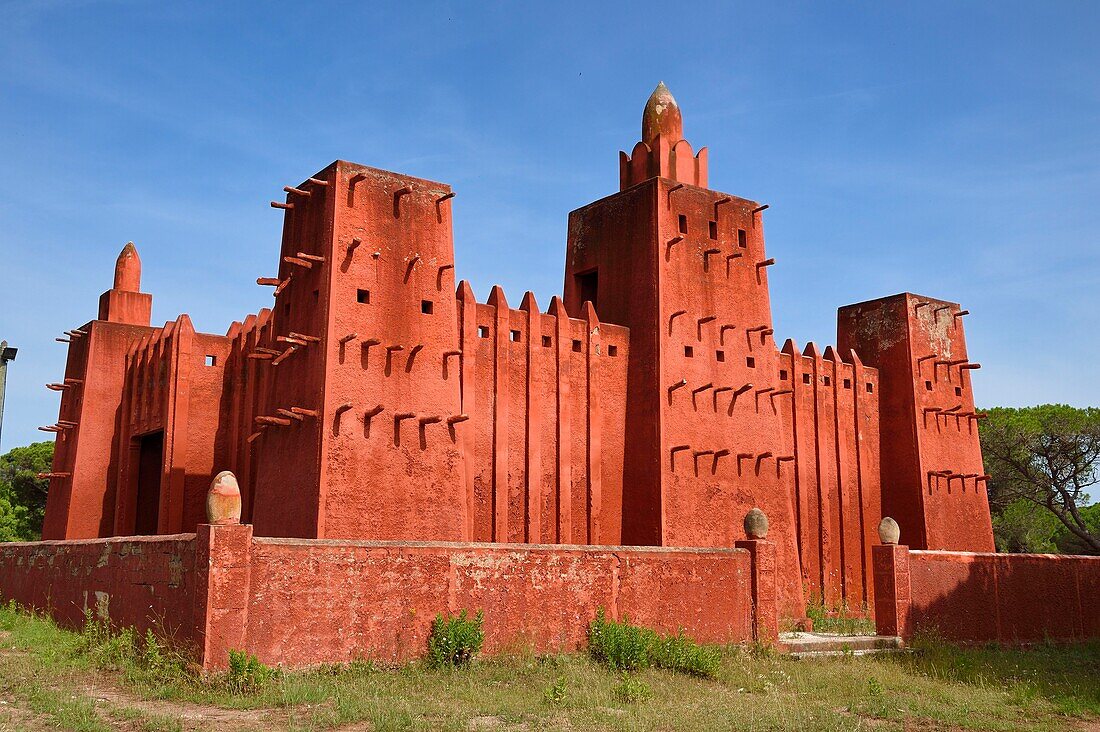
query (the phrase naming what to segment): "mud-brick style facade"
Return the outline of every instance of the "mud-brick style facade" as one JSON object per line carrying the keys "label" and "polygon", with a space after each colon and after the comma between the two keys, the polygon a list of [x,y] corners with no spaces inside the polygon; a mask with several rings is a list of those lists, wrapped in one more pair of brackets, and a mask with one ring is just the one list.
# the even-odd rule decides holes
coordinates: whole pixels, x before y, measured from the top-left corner
{"label": "mud-brick style facade", "polygon": [[274,289],[273,303],[216,335],[197,333],[185,314],[159,328],[150,325],[151,296],[140,292],[140,261],[132,244],[123,249],[97,319],[71,332],[65,379],[51,386],[62,395],[57,440],[44,536],[53,539],[189,533],[204,523],[205,493],[214,474],[231,469],[241,482],[245,521],[257,537],[334,540],[732,548],[745,538],[742,517],[757,506],[770,518],[780,616],[800,619],[809,600],[873,608],[872,548],[880,518],[893,515],[914,550],[994,550],[974,405],[962,310],[952,302],[908,294],[840,308],[836,347],[777,341],[772,322],[764,231],[767,205],[709,188],[706,148],[695,151],[683,135],[680,109],[662,84],[644,107],[641,141],[620,157],[620,191],[570,213],[563,295],[541,305],[530,292],[512,301],[496,286],[482,303],[456,273],[451,220],[454,194],[447,185],[338,160],[286,192],[283,237],[276,269],[258,281]]}

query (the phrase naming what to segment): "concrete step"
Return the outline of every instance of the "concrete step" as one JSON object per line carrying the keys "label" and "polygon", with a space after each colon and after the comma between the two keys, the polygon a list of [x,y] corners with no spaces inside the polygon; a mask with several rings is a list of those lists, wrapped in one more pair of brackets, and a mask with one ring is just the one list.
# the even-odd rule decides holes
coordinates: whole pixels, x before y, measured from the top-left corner
{"label": "concrete step", "polygon": [[778,648],[794,658],[804,658],[846,656],[859,656],[886,653],[896,653],[905,649],[901,638],[894,636],[860,635],[847,635],[805,632],[780,633]]}

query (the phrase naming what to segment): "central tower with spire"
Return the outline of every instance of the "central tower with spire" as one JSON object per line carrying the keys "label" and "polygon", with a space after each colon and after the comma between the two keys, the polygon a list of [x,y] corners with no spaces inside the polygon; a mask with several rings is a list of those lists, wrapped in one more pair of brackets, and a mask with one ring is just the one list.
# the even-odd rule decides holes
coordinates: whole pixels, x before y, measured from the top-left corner
{"label": "central tower with spire", "polygon": [[706,148],[696,154],[684,136],[681,110],[663,82],[650,95],[642,114],[641,137],[630,155],[620,153],[620,192],[570,213],[564,294],[569,315],[580,317],[585,300],[591,300],[602,322],[629,326],[631,356],[628,379],[624,488],[623,543],[671,546],[731,546],[742,537],[741,518],[753,507],[761,507],[771,520],[784,582],[780,594],[792,614],[800,612],[802,596],[792,501],[794,474],[789,424],[792,410],[788,373],[781,376],[780,355],[773,340],[761,206],[752,201],[708,189]]}

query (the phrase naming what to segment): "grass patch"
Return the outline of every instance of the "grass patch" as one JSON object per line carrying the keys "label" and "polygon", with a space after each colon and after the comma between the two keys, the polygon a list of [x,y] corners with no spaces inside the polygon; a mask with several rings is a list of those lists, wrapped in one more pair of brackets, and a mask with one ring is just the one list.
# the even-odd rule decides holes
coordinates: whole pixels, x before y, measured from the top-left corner
{"label": "grass patch", "polygon": [[867,617],[867,612],[853,613],[845,604],[830,608],[821,603],[812,603],[807,606],[807,616],[813,623],[813,632],[847,635],[874,635],[876,631],[874,621]]}
{"label": "grass patch", "polygon": [[[1100,721],[1100,642],[1069,646],[1043,645],[1026,650],[991,647],[961,649],[927,636],[918,640],[914,654],[796,661],[777,653],[753,654],[750,649],[712,648],[718,667],[712,678],[641,667],[623,676],[585,654],[522,654],[482,658],[460,673],[439,673],[422,661],[394,668],[367,662],[298,671],[273,671],[264,681],[235,690],[224,675],[206,678],[193,674],[171,648],[139,636],[123,641],[103,628],[74,633],[12,607],[0,606],[0,698],[11,703],[0,707],[0,730],[12,708],[34,717],[29,725],[12,715],[9,729],[170,730],[203,728],[179,708],[247,715],[248,723],[218,723],[211,728],[317,731],[365,722],[376,730],[563,729],[577,730],[760,729],[772,730],[927,729],[1037,730],[1081,729]],[[114,688],[127,699],[104,704],[94,689]]]}
{"label": "grass patch", "polygon": [[717,649],[704,647],[696,643],[681,632],[673,636],[662,636],[653,630],[630,623],[628,619],[621,622],[608,621],[601,609],[589,627],[588,634],[590,655],[596,660],[614,671],[628,672],[653,667],[680,672],[704,678],[715,678],[720,667],[721,655]]}

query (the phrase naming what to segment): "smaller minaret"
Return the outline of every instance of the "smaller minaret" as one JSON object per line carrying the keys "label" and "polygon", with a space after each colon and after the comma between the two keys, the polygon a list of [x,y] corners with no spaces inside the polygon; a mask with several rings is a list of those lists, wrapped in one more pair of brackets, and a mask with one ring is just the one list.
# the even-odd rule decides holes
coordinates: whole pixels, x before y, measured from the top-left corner
{"label": "smaller minaret", "polygon": [[140,292],[141,266],[140,258],[133,242],[128,242],[121,251],[116,261],[113,287],[101,296],[98,319],[104,321],[145,326],[150,326],[152,295]]}
{"label": "smaller minaret", "polygon": [[681,110],[668,88],[661,81],[649,97],[642,114],[641,141],[635,145],[631,154],[620,152],[620,178],[621,190],[658,176],[703,188],[707,188],[707,148],[701,148],[697,156],[683,136],[683,122]]}

